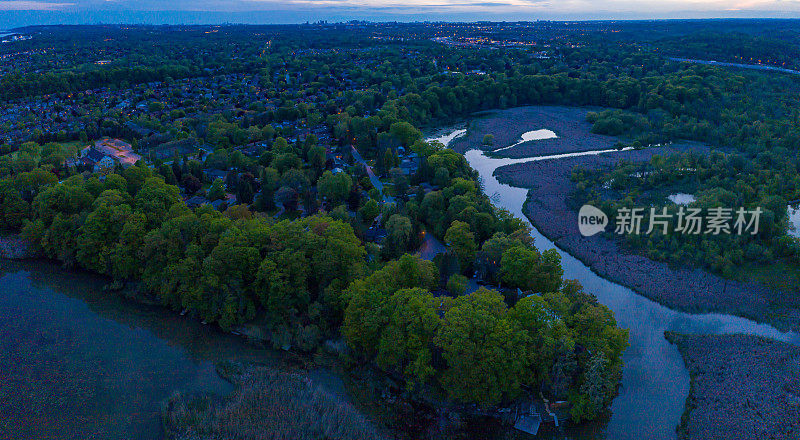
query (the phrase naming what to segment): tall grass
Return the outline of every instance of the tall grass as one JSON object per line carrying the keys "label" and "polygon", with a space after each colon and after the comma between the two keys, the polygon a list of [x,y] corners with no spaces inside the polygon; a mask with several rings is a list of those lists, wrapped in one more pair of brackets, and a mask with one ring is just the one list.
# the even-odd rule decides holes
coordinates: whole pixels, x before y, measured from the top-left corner
{"label": "tall grass", "polygon": [[163,419],[167,439],[201,439],[205,440],[254,439],[286,440],[355,439],[375,440],[382,437],[365,417],[348,403],[314,384],[306,377],[298,374],[275,371],[264,367],[246,366],[236,368],[228,374],[237,388],[229,397],[222,399],[205,395],[188,397],[177,394],[170,398],[164,409]]}

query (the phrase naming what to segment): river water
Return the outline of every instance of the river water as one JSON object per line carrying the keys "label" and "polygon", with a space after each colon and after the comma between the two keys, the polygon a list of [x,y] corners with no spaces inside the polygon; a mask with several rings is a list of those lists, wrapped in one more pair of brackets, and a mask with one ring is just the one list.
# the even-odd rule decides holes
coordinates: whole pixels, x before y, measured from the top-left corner
{"label": "river water", "polygon": [[160,403],[176,391],[227,394],[233,387],[216,374],[214,363],[225,359],[271,363],[278,360],[274,352],[258,349],[245,344],[240,337],[223,333],[212,326],[205,326],[193,319],[180,316],[162,307],[146,306],[125,300],[115,293],[102,290],[105,281],[94,275],[68,271],[48,262],[31,262],[19,263],[0,259],[0,439],[156,439],[161,436]]}
{"label": "river water", "polygon": [[445,129],[439,132],[431,137],[426,138],[426,142],[432,142],[436,141],[441,143],[446,146],[453,140],[458,137],[465,135],[467,131],[466,129],[457,129],[453,130]]}
{"label": "river water", "polygon": [[790,226],[789,235],[795,237],[800,238],[800,204],[798,205],[788,207],[789,223]]}
{"label": "river water", "polygon": [[[800,334],[782,332],[768,325],[733,316],[720,314],[689,314],[667,308],[597,275],[581,262],[556,246],[532,226],[532,235],[539,250],[555,248],[561,255],[565,278],[578,280],[591,293],[614,312],[618,325],[630,330],[629,346],[624,355],[625,365],[620,393],[613,403],[611,419],[598,431],[589,429],[589,433],[570,433],[571,438],[596,438],[641,440],[674,439],[689,389],[689,376],[678,350],[664,338],[664,331],[669,330],[684,333],[715,334],[743,333],[763,336],[800,345]],[[522,159],[492,158],[477,150],[472,150],[464,154],[470,165],[479,173],[485,192],[496,206],[506,209],[516,216],[529,222],[522,211],[528,190],[500,183],[493,174],[501,166],[530,161],[555,160],[565,157],[592,154],[614,154],[617,150],[607,150]]]}
{"label": "river water", "polygon": [[526,132],[521,135],[520,140],[513,144],[493,150],[496,153],[500,151],[507,150],[515,147],[523,143],[535,140],[540,140],[556,138],[557,136],[554,132],[548,129],[540,129]]}
{"label": "river water", "polygon": [[[49,439],[153,439],[161,437],[159,414],[161,403],[176,391],[227,394],[232,387],[214,372],[214,363],[225,359],[282,365],[281,354],[248,346],[242,339],[157,306],[145,306],[122,299],[116,293],[103,291],[104,280],[94,275],[64,270],[47,262],[12,262],[0,259],[0,438]],[[800,334],[780,332],[772,327],[733,316],[714,314],[693,315],[668,309],[600,277],[570,255],[559,249],[566,278],[577,279],[615,313],[618,324],[630,330],[630,346],[624,355],[625,365],[621,391],[613,403],[611,419],[603,426],[585,426],[569,434],[573,438],[644,439],[673,439],[687,397],[689,378],[678,351],[662,337],[665,329],[688,333],[741,333],[754,334],[800,344]],[[522,209],[528,190],[498,183],[493,174],[498,167],[530,160],[556,160],[560,157],[590,154],[614,154],[614,150],[522,159],[490,158],[475,149],[465,155],[471,166],[479,172],[486,192],[494,202],[524,220]],[[532,233],[540,250],[555,247],[534,228]],[[445,143],[459,135],[462,131],[443,136]]]}

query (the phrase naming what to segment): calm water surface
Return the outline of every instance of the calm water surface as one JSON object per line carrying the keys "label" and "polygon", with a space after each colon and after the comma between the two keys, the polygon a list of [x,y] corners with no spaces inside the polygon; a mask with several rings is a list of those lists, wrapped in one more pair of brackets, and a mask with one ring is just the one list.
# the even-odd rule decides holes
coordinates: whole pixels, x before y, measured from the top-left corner
{"label": "calm water surface", "polygon": [[[47,262],[18,263],[0,260],[0,438],[49,439],[152,439],[160,437],[159,410],[162,402],[176,391],[228,393],[232,386],[216,375],[213,363],[227,359],[273,364],[281,363],[276,353],[251,347],[238,338],[160,307],[141,306],[101,289],[105,281],[92,275],[67,271]],[[625,367],[621,393],[613,403],[611,420],[603,426],[584,426],[568,431],[571,438],[645,439],[673,439],[688,391],[689,377],[677,350],[663,338],[664,329],[688,333],[749,333],[800,344],[800,334],[780,332],[772,327],[733,316],[714,314],[693,315],[668,309],[600,277],[570,255],[558,249],[567,278],[577,279],[615,313],[619,325],[630,330],[630,346],[624,355]],[[494,159],[474,150],[465,155],[471,166],[480,173],[486,192],[497,205],[526,220],[521,210],[528,190],[498,183],[493,174],[498,167],[527,160],[553,160],[570,155],[524,159]],[[540,250],[555,247],[534,228],[532,233]],[[447,142],[460,134],[460,130],[440,137]],[[572,154],[614,154],[610,151]]]}
{"label": "calm water surface", "polygon": [[504,150],[510,149],[514,147],[523,143],[535,140],[541,140],[548,139],[557,138],[556,133],[548,129],[540,129],[526,132],[522,134],[520,140],[517,142],[508,146],[502,147],[494,150],[494,152],[498,152]]}
{"label": "calm water surface", "polygon": [[789,235],[800,238],[800,205],[793,206],[789,206],[788,208],[789,222],[790,226]]}
{"label": "calm water surface", "polygon": [[47,262],[20,263],[0,260],[0,439],[156,439],[161,437],[159,414],[161,402],[177,391],[185,392],[202,391],[222,394],[231,391],[232,386],[215,373],[214,362],[226,359],[272,362],[276,354],[246,345],[241,339],[159,307],[150,307],[124,300],[114,293],[101,290],[105,281],[91,275],[66,271]]}
{"label": "calm water surface", "polygon": [[[614,312],[618,324],[630,332],[630,346],[624,354],[625,365],[620,393],[612,405],[612,415],[607,424],[599,429],[585,429],[581,432],[567,434],[572,438],[596,438],[641,440],[676,439],[675,429],[680,420],[689,388],[689,376],[678,350],[664,338],[664,330],[685,333],[716,334],[743,333],[764,336],[800,345],[800,334],[782,332],[770,326],[734,316],[718,314],[689,314],[670,309],[645,298],[624,287],[600,277],[578,260],[560,249],[533,227],[532,233],[537,247],[542,250],[554,248],[561,255],[565,278],[579,280],[588,291],[596,295],[600,301]],[[501,166],[535,160],[555,160],[565,157],[590,154],[614,154],[617,150],[607,150],[522,159],[490,158],[480,151],[472,150],[464,154],[471,166],[480,174],[486,194],[492,199],[495,205],[506,209],[516,216],[528,222],[522,211],[527,195],[527,189],[502,184],[494,177],[494,171]]]}

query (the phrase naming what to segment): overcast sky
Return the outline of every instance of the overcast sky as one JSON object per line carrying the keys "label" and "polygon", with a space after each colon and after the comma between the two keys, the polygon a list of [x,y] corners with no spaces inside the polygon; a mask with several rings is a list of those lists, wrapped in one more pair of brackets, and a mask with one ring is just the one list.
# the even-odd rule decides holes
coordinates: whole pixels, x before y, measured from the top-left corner
{"label": "overcast sky", "polygon": [[745,17],[775,17],[800,18],[800,0],[457,0],[0,0],[0,29],[28,24],[73,23],[208,23],[230,22],[251,23],[294,23],[319,20],[340,21],[354,19],[378,21],[440,21],[569,19],[704,18]]}

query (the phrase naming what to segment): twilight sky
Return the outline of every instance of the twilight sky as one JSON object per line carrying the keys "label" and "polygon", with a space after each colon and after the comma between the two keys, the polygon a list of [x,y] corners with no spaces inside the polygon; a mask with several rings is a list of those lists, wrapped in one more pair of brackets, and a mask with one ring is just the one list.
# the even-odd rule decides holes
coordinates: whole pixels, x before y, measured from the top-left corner
{"label": "twilight sky", "polygon": [[0,29],[29,24],[76,23],[215,23],[226,22],[249,23],[292,23],[321,20],[338,21],[357,19],[377,21],[430,21],[521,20],[552,19],[596,19],[766,17],[800,18],[800,0],[0,0]]}

